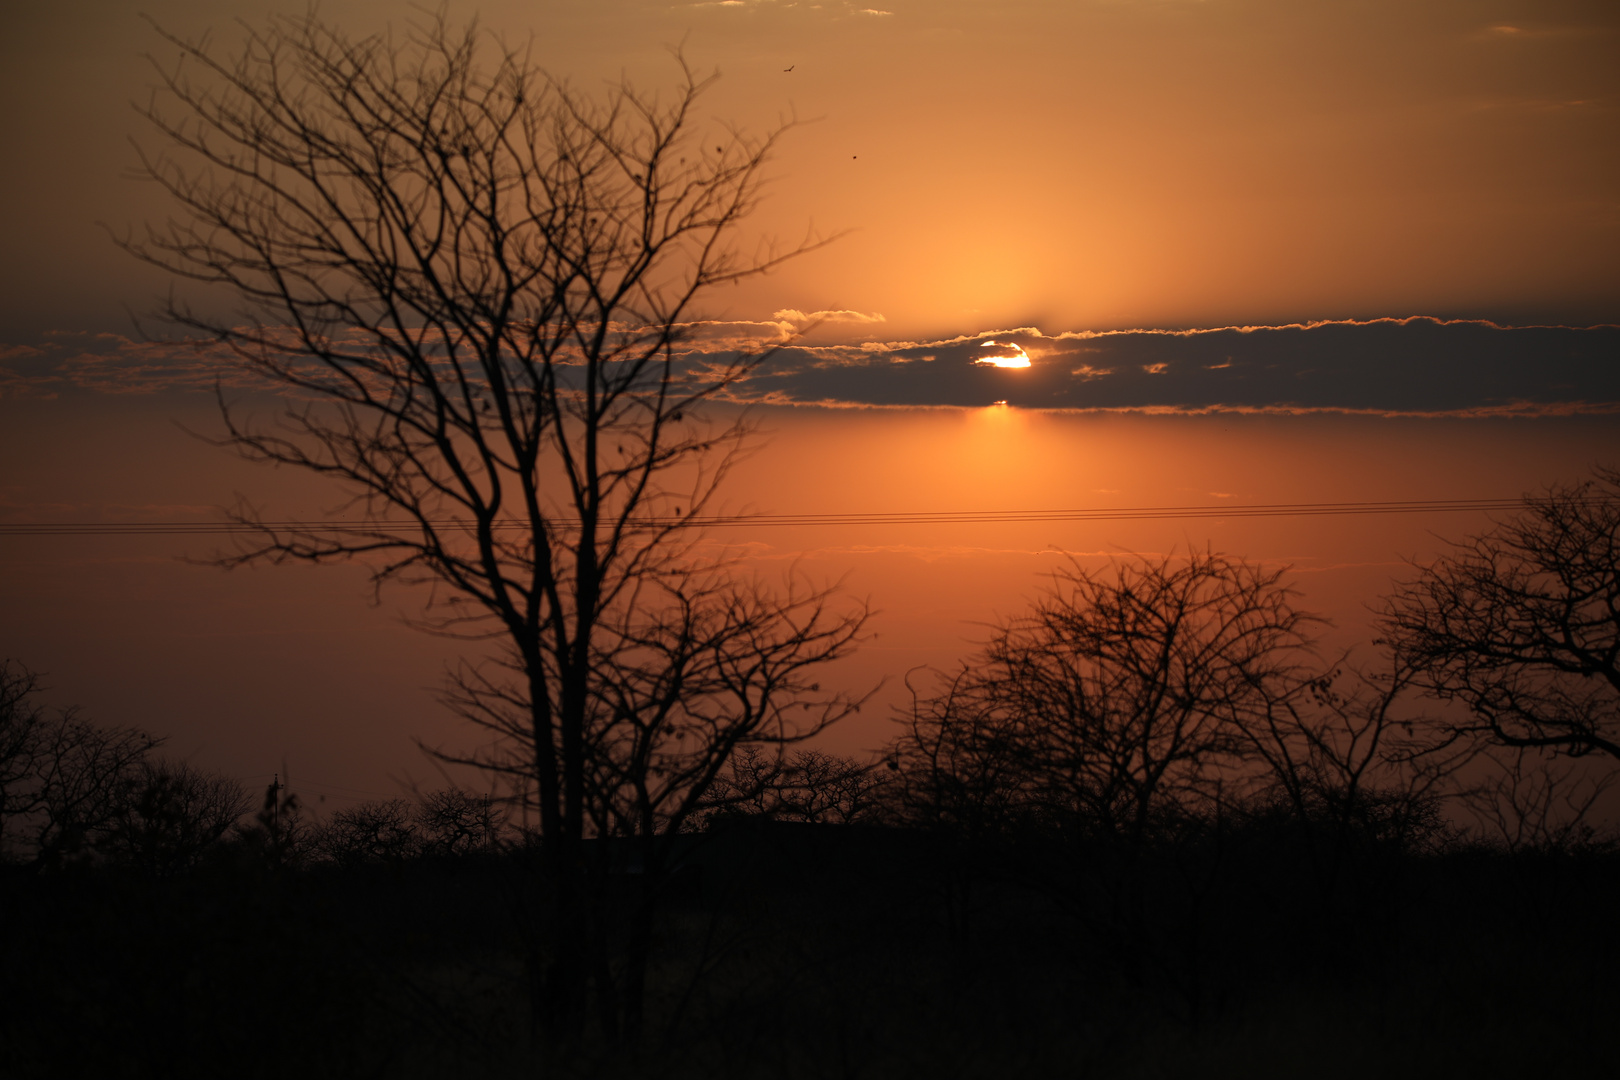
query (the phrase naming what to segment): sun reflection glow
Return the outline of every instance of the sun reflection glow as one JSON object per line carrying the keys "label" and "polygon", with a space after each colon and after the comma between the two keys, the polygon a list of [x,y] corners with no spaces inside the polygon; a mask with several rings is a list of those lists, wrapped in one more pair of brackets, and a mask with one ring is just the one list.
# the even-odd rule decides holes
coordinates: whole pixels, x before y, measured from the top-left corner
{"label": "sun reflection glow", "polygon": [[981,348],[995,348],[1001,351],[995,354],[987,355],[975,360],[976,364],[988,365],[1003,368],[1030,368],[1031,361],[1021,346],[1015,343],[1002,343],[992,340],[988,340],[982,343]]}

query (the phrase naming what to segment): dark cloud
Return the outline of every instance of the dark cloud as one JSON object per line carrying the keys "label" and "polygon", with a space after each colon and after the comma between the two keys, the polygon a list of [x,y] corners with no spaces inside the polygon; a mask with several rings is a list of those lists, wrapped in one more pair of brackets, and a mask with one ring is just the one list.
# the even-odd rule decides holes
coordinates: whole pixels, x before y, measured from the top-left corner
{"label": "dark cloud", "polygon": [[[1405,413],[1608,411],[1620,406],[1620,327],[1503,327],[1487,322],[1411,318],[1187,331],[1142,330],[1048,336],[1029,328],[929,343],[870,343],[858,349],[785,348],[766,369],[738,390],[741,398],[785,402],[886,406],[981,406],[997,401],[1035,408],[1184,410],[1237,409],[1336,410]],[[1033,361],[1029,369],[1001,369],[982,364],[988,339],[1021,345]]]}
{"label": "dark cloud", "polygon": [[[993,331],[932,342],[870,341],[857,345],[813,346],[795,342],[788,322],[716,322],[691,324],[684,355],[694,372],[721,370],[740,353],[776,348],[764,365],[731,393],[740,401],[829,406],[980,407],[1002,400],[1013,406],[1050,409],[1178,411],[1238,410],[1335,411],[1418,414],[1546,414],[1620,411],[1620,325],[1503,327],[1489,322],[1410,318],[1184,331],[1146,330],[1048,335],[1032,328]],[[0,347],[0,397],[51,396],[63,390],[115,393],[213,389],[217,380],[238,389],[259,386],[223,349],[189,342],[141,342],[117,335],[58,334],[38,346]],[[1031,359],[1029,368],[1002,368],[984,361],[1019,356],[1021,349]]]}

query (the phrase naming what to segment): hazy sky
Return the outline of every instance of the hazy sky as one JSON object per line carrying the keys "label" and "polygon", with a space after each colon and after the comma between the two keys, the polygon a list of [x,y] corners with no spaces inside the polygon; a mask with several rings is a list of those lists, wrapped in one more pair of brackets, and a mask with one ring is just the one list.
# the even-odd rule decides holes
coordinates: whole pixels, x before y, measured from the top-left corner
{"label": "hazy sky", "polygon": [[[1620,421],[1620,5],[1470,0],[921,0],[858,4],[503,1],[448,9],[531,45],[539,61],[585,90],[624,76],[647,88],[674,83],[673,44],[700,70],[719,69],[710,112],[757,132],[794,117],[754,230],[795,240],[811,227],[843,238],[773,275],[716,297],[696,354],[790,334],[819,312],[824,322],[736,393],[764,409],[774,440],[735,478],[732,505],[805,512],[1512,496],[1616,458]],[[207,520],[237,494],[291,510],[334,501],[296,476],[249,469],[174,427],[209,428],[214,364],[190,351],[138,340],[129,313],[149,310],[166,283],[116,250],[108,235],[165,216],[157,191],[129,175],[151,73],[142,54],[164,46],[137,14],[229,49],[246,21],[304,6],[228,0],[59,0],[13,13],[0,44],[0,213],[0,521]],[[338,789],[379,790],[417,761],[409,737],[457,737],[430,697],[445,646],[390,621],[412,598],[371,611],[352,570],[221,572],[176,561],[179,540],[0,540],[0,652],[50,670],[59,701],[83,700],[99,718],[172,732],[180,751],[244,777],[269,772],[283,757]],[[882,634],[847,677],[870,681],[960,654],[977,621],[1016,611],[1058,550],[1091,558],[1204,544],[1298,568],[1307,596],[1351,630],[1392,575],[1484,517],[1401,518],[753,534],[735,537],[761,568],[798,564],[872,597]],[[323,16],[359,32],[413,17],[405,3],[325,2]],[[884,738],[881,714],[841,735],[851,748]]]}
{"label": "hazy sky", "polygon": [[[682,5],[603,0],[452,3],[512,39],[531,35],[536,59],[586,89],[622,74],[647,87],[673,83],[672,43],[701,70],[719,69],[710,111],[759,132],[790,116],[806,122],[783,142],[773,194],[755,224],[790,239],[810,225],[850,236],[753,287],[727,296],[723,315],[756,320],[781,309],[845,309],[884,317],[888,337],[933,338],[1022,325],[1060,331],[1235,325],[1412,315],[1581,324],[1620,321],[1620,6],[1603,2],[1460,0],[916,0],[873,7],[750,0]],[[144,136],[130,106],[153,82],[141,53],[164,51],[138,12],[186,36],[207,32],[228,48],[244,20],[304,6],[236,0],[60,0],[14,13],[0,55],[8,165],[0,184],[9,219],[0,251],[6,340],[31,340],[46,330],[119,329],[162,283],[115,251],[96,223],[119,229],[163,215],[155,191],[125,175],[134,160],[127,139]],[[407,3],[325,3],[325,16],[360,32],[412,17]]]}

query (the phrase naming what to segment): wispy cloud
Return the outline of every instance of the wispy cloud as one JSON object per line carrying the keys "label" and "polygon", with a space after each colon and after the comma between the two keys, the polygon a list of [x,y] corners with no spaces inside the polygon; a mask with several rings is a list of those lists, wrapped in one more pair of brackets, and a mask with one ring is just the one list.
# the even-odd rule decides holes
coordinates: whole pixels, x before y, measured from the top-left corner
{"label": "wispy cloud", "polygon": [[1590,25],[1549,23],[1532,20],[1516,20],[1512,22],[1493,23],[1482,27],[1471,35],[1476,41],[1493,42],[1531,41],[1541,39],[1605,35],[1610,32],[1608,28],[1600,25]]}
{"label": "wispy cloud", "polygon": [[0,346],[0,398],[53,397],[71,389],[108,393],[148,393],[171,390],[211,390],[217,385],[238,388],[263,388],[264,382],[234,362],[228,350],[212,341],[139,341],[122,335],[107,333],[55,332],[37,346]]}
{"label": "wispy cloud", "polygon": [[773,313],[773,319],[798,324],[827,322],[842,323],[886,323],[886,317],[880,313],[865,313],[849,310],[821,310],[807,313],[794,309],[783,309]]}

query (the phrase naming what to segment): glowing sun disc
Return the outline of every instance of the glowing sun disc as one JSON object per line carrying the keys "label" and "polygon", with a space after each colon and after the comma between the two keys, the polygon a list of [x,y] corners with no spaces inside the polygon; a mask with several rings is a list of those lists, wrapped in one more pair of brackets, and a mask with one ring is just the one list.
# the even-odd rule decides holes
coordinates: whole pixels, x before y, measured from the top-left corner
{"label": "glowing sun disc", "polygon": [[987,348],[994,347],[1013,350],[1013,355],[991,356],[980,358],[974,363],[1004,368],[1027,368],[1031,367],[1031,361],[1021,346],[1015,343],[1002,343],[992,340],[988,340],[982,343],[981,348]]}

